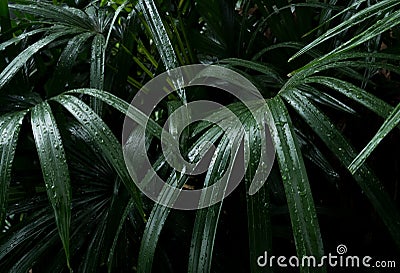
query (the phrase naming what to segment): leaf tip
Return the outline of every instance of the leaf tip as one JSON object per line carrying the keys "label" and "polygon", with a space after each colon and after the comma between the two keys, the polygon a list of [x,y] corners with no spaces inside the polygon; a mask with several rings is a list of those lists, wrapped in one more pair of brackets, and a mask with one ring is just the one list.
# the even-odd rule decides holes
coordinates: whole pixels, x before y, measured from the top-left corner
{"label": "leaf tip", "polygon": [[359,168],[359,166],[353,161],[348,167],[348,169],[353,176],[357,171]]}

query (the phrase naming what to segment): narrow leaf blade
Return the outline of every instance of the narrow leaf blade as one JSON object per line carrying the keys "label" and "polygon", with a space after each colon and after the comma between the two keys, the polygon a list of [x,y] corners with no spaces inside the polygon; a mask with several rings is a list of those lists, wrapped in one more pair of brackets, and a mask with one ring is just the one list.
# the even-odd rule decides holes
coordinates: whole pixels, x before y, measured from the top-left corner
{"label": "narrow leaf blade", "polygon": [[16,148],[17,145],[18,135],[21,127],[22,121],[27,111],[23,111],[1,116],[0,119],[0,130],[1,134],[0,143],[0,156],[1,161],[0,168],[0,226],[2,226],[6,213],[6,207],[8,191],[9,186],[11,178],[11,170]]}
{"label": "narrow leaf blade", "polygon": [[358,170],[368,157],[379,144],[383,139],[386,136],[400,123],[400,103],[392,112],[385,121],[376,134],[366,146],[360,153],[351,163],[348,168],[353,175],[357,170]]}
{"label": "narrow leaf blade", "polygon": [[66,32],[57,32],[49,35],[28,47],[9,63],[7,67],[0,73],[0,89],[2,89],[6,83],[8,83],[11,79],[26,63],[32,56],[42,48],[57,39],[70,33]]}
{"label": "narrow leaf blade", "polygon": [[31,115],[32,129],[40,161],[43,175],[46,186],[47,193],[55,214],[56,222],[66,255],[68,265],[69,267],[69,231],[71,219],[71,191],[69,173],[62,141],[59,131],[50,107],[46,101],[34,107]]}
{"label": "narrow leaf blade", "polygon": [[[94,38],[92,44],[91,54],[92,54],[91,58],[90,79],[90,87],[96,89],[103,90],[104,84],[105,57],[105,37],[101,34],[97,34]],[[97,114],[101,115],[102,111],[102,104],[97,98],[92,98],[91,105]]]}
{"label": "narrow leaf blade", "polygon": [[[327,146],[337,157],[346,168],[356,156],[356,152],[353,148],[339,131],[327,117],[311,102],[299,91],[294,92],[292,90],[281,94],[285,99],[309,125]],[[366,165],[362,165],[358,171],[353,176],[359,185],[371,202],[386,225],[396,244],[400,246],[400,235],[398,231],[400,228],[400,215],[395,205],[389,196],[384,190],[380,182]]]}
{"label": "narrow leaf blade", "polygon": [[141,199],[138,191],[127,171],[122,154],[122,149],[120,144],[110,129],[98,115],[86,104],[77,98],[70,95],[61,95],[53,99],[58,102],[65,108],[84,126],[100,149],[112,165],[135,201],[135,206],[143,216],[143,211]]}
{"label": "narrow leaf blade", "polygon": [[[297,252],[298,256],[312,255],[316,257],[323,257],[323,245],[314,203],[304,163],[296,136],[293,130],[293,126],[285,105],[279,97],[267,102],[270,112],[267,117],[273,141],[275,145],[278,160],[286,194]],[[314,268],[302,267],[300,272],[326,272],[326,268]]]}

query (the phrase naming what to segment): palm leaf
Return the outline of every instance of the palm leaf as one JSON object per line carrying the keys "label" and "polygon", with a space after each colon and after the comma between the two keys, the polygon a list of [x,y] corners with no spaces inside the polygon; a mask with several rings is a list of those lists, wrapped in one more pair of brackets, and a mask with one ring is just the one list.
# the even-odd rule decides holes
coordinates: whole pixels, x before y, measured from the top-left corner
{"label": "palm leaf", "polygon": [[35,1],[25,1],[25,4],[11,4],[8,6],[12,9],[37,16],[47,19],[51,20],[60,24],[68,26],[72,26],[82,30],[94,30],[93,26],[86,13],[79,9],[74,8],[65,6],[53,5],[48,3],[42,2],[39,3]]}
{"label": "palm leaf", "polygon": [[[12,229],[14,231],[1,238],[0,251],[0,260],[4,260],[4,257],[9,257],[7,262],[2,264],[2,269],[8,272],[18,273],[21,272],[27,272],[38,259],[48,248],[56,243],[59,239],[54,223],[54,217],[53,213],[49,213],[48,207],[37,209],[29,217],[29,222],[22,223]],[[35,251],[24,251],[24,247],[28,247],[30,250],[35,249]],[[63,253],[63,262],[65,267],[65,252]],[[38,240],[40,239],[41,244],[35,244]]]}
{"label": "palm leaf", "polygon": [[[277,97],[272,100],[267,101],[270,112],[267,116],[267,118],[272,137],[277,153],[277,157],[286,194],[298,257],[310,255],[317,257],[323,257],[323,246],[318,222],[307,174],[297,140],[293,130],[293,126],[286,108],[281,98]],[[302,267],[300,272],[325,272],[326,268],[316,268],[311,270],[309,267]]]}
{"label": "palm leaf", "polygon": [[45,181],[48,197],[52,205],[55,215],[57,225],[67,258],[67,263],[69,267],[70,252],[69,251],[69,232],[71,217],[71,193],[69,173],[62,141],[50,107],[46,101],[34,107],[31,115],[32,129],[42,169],[43,176]]}
{"label": "palm leaf", "polygon": [[[153,207],[144,231],[142,239],[139,253],[138,264],[138,272],[143,273],[150,272],[152,268],[153,264],[154,256],[159,238],[162,230],[166,222],[168,216],[171,211],[171,208],[156,203]],[[180,188],[186,183],[187,177],[183,176],[178,180],[174,172],[165,183],[171,184],[174,183],[174,186]],[[172,194],[170,190],[162,190],[159,197],[160,201],[168,201],[168,203],[172,203],[176,200],[177,196]]]}
{"label": "palm leaf", "polygon": [[99,148],[114,168],[117,173],[132,196],[135,200],[136,209],[143,215],[142,202],[137,189],[130,177],[127,171],[122,154],[121,146],[109,128],[95,112],[87,105],[80,100],[70,95],[61,95],[53,99],[58,102],[72,114],[84,127],[95,141]]}
{"label": "palm leaf", "polygon": [[[343,166],[347,167],[357,155],[355,151],[329,119],[320,111],[299,91],[293,92],[288,91],[281,94],[286,100],[309,125],[341,162]],[[400,237],[398,231],[400,228],[400,215],[387,193],[383,189],[382,185],[367,166],[363,165],[359,171],[353,175],[354,178],[365,193],[389,230],[397,245],[400,245]]]}
{"label": "palm leaf", "polygon": [[34,29],[34,30],[23,33],[16,37],[9,39],[6,41],[0,44],[0,51],[6,50],[5,49],[9,46],[15,44],[16,44],[22,40],[23,40],[29,37],[49,30],[49,28],[40,28],[38,29]]}
{"label": "palm leaf", "polygon": [[[218,112],[211,114],[218,120],[217,124],[222,125],[225,123],[230,124],[229,128],[223,135],[215,151],[204,181],[204,187],[208,187],[216,183],[218,183],[216,188],[206,188],[202,193],[200,203],[205,201],[215,205],[200,209],[196,214],[189,257],[188,272],[211,272],[211,266],[213,250],[218,223],[223,203],[223,200],[217,203],[213,202],[214,198],[218,198],[220,193],[224,197],[227,185],[230,182],[232,176],[235,179],[242,179],[235,174],[234,169],[239,169],[243,166],[236,166],[234,162],[241,153],[240,144],[246,136],[243,125],[249,126],[251,122],[250,114],[242,104],[234,104],[229,107],[238,116],[241,122],[236,122],[229,118],[224,118],[224,112]],[[256,139],[252,138],[250,142],[246,142],[250,146],[244,146],[244,154],[249,153],[256,143],[252,142]],[[246,164],[256,166],[255,162],[247,161]],[[227,176],[221,180],[223,175]],[[250,185],[250,192],[252,191]]]}
{"label": "palm leaf", "polygon": [[104,48],[107,48],[111,35],[112,30],[115,23],[119,15],[123,10],[129,3],[130,2],[129,0],[125,0],[117,9],[115,12],[111,22],[107,36],[105,42]]}
{"label": "palm leaf", "polygon": [[22,121],[24,117],[27,112],[23,111],[21,112],[17,112],[6,115],[1,116],[0,119],[1,143],[0,148],[1,161],[0,168],[0,226],[3,226],[3,222],[5,218],[6,212],[7,197],[8,191],[9,186],[11,178],[11,170],[16,148],[17,144],[18,137],[19,131],[21,127]]}
{"label": "palm leaf", "polygon": [[63,91],[66,83],[70,78],[70,72],[76,60],[81,49],[84,44],[94,33],[89,33],[85,32],[74,37],[70,40],[66,46],[61,54],[56,67],[53,77],[51,78],[50,95],[57,95]]}
{"label": "palm leaf", "polygon": [[[171,208],[159,204],[155,204],[149,217],[143,236],[139,255],[138,268],[138,272],[148,272],[151,270],[154,256],[159,237],[163,228],[166,223],[167,218],[171,210]],[[201,155],[197,152],[201,150],[201,146],[204,145],[204,140],[213,143],[219,139],[222,133],[219,127],[212,127],[203,134],[201,136],[193,145],[189,150],[188,156],[192,162],[197,162]],[[173,204],[178,196],[173,194],[165,187],[161,192],[159,198],[162,203],[166,203]],[[175,172],[173,172],[166,183],[174,184],[175,187],[180,188],[187,182],[188,178],[187,176],[182,176],[178,179]],[[204,125],[206,129],[209,125],[206,123],[198,125],[192,134],[195,136],[201,133]],[[158,161],[154,164],[153,168],[157,170],[165,164],[166,160],[161,156]],[[149,176],[147,179],[151,179]]]}
{"label": "palm leaf", "polygon": [[[158,11],[155,5],[155,2],[151,0],[140,0],[138,4],[151,31],[157,48],[161,57],[161,59],[167,71],[178,67],[179,63],[173,47]],[[186,96],[184,88],[180,84],[180,80],[173,82],[174,86],[176,89],[182,101],[182,102],[186,103]]]}
{"label": "palm leaf", "polygon": [[380,116],[385,117],[391,112],[392,108],[391,106],[382,100],[377,97],[354,85],[345,81],[336,78],[323,76],[312,76],[314,77],[309,77],[304,80],[304,83],[317,83],[326,86],[335,90],[363,106]]}
{"label": "palm leaf", "polygon": [[[161,133],[163,128],[151,119],[148,119],[146,115],[142,112],[116,96],[108,92],[104,91],[100,91],[96,89],[91,89],[87,88],[85,89],[77,89],[66,92],[66,94],[84,94],[89,95],[98,99],[101,100],[136,122],[141,126],[147,129],[151,135],[161,139]],[[169,133],[165,132],[165,134],[168,139]]]}
{"label": "palm leaf", "polygon": [[[251,183],[255,178],[260,158],[264,158],[267,152],[264,145],[260,142],[267,140],[262,136],[266,136],[266,128],[264,127],[258,128],[252,118],[247,118],[247,121],[244,123],[246,127],[245,143],[244,147],[251,147],[249,150],[249,163],[245,178],[246,188],[249,192],[246,196],[248,231],[250,258],[250,268],[252,273],[263,272],[272,272],[272,268],[262,268],[257,263],[257,258],[265,251],[271,254],[272,248],[272,230],[270,201],[268,189],[269,189],[269,181],[265,184],[261,184],[262,186],[251,193],[252,189]],[[266,168],[272,168],[272,166],[268,166],[261,164],[263,174],[268,173]],[[260,116],[256,118],[262,118],[265,112],[262,108],[257,112]],[[272,143],[265,143],[268,147]],[[265,181],[267,177],[263,177]]]}
{"label": "palm leaf", "polygon": [[76,33],[76,30],[66,29],[62,32],[58,32],[52,33],[37,42],[33,44],[28,47],[9,63],[5,69],[0,73],[0,89],[4,87],[5,84],[9,82],[12,78],[26,63],[32,56],[42,48],[60,37],[74,33]]}
{"label": "palm leaf", "polygon": [[[198,272],[211,272],[211,267],[212,255],[215,239],[218,221],[223,201],[206,208],[199,209],[196,214],[196,220],[195,220],[189,256],[188,273]],[[217,148],[215,152],[215,161],[211,163],[204,182],[204,186],[207,187],[216,182],[219,178],[221,171],[228,168],[230,151],[236,153],[237,151],[230,150],[230,139],[226,136],[224,136]],[[202,199],[210,198],[213,194],[208,190],[202,195]]]}
{"label": "palm leaf", "polygon": [[[96,89],[103,90],[104,84],[104,80],[105,58],[105,37],[101,34],[97,34],[94,38],[92,44],[92,48],[91,52],[92,56],[91,58],[90,79],[90,87]],[[92,98],[91,106],[97,114],[101,116],[102,110],[102,105],[100,101],[96,98]]]}
{"label": "palm leaf", "polygon": [[275,68],[267,64],[263,63],[259,63],[254,61],[249,61],[240,59],[232,58],[228,58],[230,59],[226,59],[219,61],[224,64],[226,63],[230,66],[238,66],[257,71],[269,76],[277,82],[279,83],[283,83],[282,79],[275,69]]}
{"label": "palm leaf", "polygon": [[[319,37],[310,43],[305,47],[290,58],[289,61],[290,61],[312,48],[348,29],[352,26],[359,24],[372,17],[374,17],[378,14],[383,14],[395,8],[399,3],[395,0],[384,0],[359,11],[350,18],[342,22]],[[333,51],[322,57],[319,59],[324,59],[338,53],[352,48],[373,37],[387,29],[396,25],[397,23],[395,19],[398,15],[398,11],[393,14],[379,21],[374,25]],[[357,6],[366,0],[356,2]]]}
{"label": "palm leaf", "polygon": [[400,123],[400,104],[398,104],[396,108],[392,111],[380,128],[376,134],[361,152],[357,156],[350,164],[348,167],[351,173],[355,174],[356,172],[362,165],[368,157],[384,138],[386,136]]}
{"label": "palm leaf", "polygon": [[131,198],[123,211],[123,213],[118,225],[118,227],[115,233],[109,253],[107,260],[108,272],[111,273],[113,269],[113,261],[118,240],[120,238],[120,234],[125,223],[128,217],[129,213],[132,209],[134,205],[134,201],[133,198]]}

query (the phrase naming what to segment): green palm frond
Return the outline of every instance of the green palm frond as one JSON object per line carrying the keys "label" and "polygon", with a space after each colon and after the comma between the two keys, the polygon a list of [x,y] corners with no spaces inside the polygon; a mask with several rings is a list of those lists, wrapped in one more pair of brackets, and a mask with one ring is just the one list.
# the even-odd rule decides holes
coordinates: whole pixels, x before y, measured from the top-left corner
{"label": "green palm frond", "polygon": [[[399,0],[309,1],[264,0],[178,1],[150,0],[128,1],[46,1],[19,0],[0,3],[0,156],[0,269],[9,272],[122,272],[273,272],[282,270],[275,267],[260,267],[256,262],[262,253],[320,257],[329,252],[336,241],[328,236],[333,222],[341,229],[362,208],[356,228],[365,225],[353,238],[361,250],[388,242],[387,251],[398,251],[400,244],[400,215],[396,198],[398,191],[390,180],[397,172],[380,168],[379,159],[368,158],[382,141],[400,123],[399,94]],[[222,96],[212,88],[201,86],[182,88],[183,76],[171,84],[176,89],[152,110],[150,117],[128,103],[147,82],[166,70],[193,63],[213,64],[238,72],[259,89],[263,106],[252,110],[232,96]],[[183,174],[169,165],[171,153],[163,153],[164,136],[171,142],[178,139],[181,156],[195,166],[200,166],[206,148],[214,144],[207,170],[199,176]],[[217,124],[202,121],[187,126],[179,136],[178,131],[190,119],[187,112],[174,116],[175,110],[197,100],[213,100],[225,106],[234,114],[218,111],[207,116]],[[180,198],[179,191],[171,191],[171,186],[183,191],[205,187],[199,202],[211,201],[212,205],[193,212],[178,212],[163,204],[173,204]],[[153,203],[141,193],[135,182],[149,183],[158,175],[166,181],[158,197],[161,203]],[[227,200],[213,202],[227,195],[227,184],[216,184],[218,188],[210,188],[224,176],[244,182]],[[123,146],[119,140],[124,115],[137,125]],[[137,178],[136,169],[141,168],[144,156],[147,152],[154,171]],[[276,163],[265,166],[259,157],[271,151],[266,146],[276,149]],[[327,267],[299,267],[298,272],[326,272],[332,270]],[[226,249],[226,240],[243,243],[249,247],[234,250]],[[202,72],[201,77],[213,78],[218,71],[212,66]],[[352,236],[355,229],[349,224],[341,235]],[[232,256],[229,266],[220,254],[221,250]],[[238,166],[231,163],[243,156],[247,166]],[[245,92],[250,90],[236,79],[231,79]],[[369,123],[361,131],[357,125],[364,120]],[[242,223],[232,225],[230,218],[238,218]],[[246,167],[242,177],[235,171]],[[130,153],[129,159],[124,158],[126,150]]]}

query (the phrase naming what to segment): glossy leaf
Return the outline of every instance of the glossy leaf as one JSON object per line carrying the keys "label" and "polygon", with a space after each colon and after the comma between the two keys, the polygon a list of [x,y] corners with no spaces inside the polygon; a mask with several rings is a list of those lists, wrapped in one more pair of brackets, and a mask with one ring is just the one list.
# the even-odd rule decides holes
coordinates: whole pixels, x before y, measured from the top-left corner
{"label": "glossy leaf", "polygon": [[[141,12],[143,12],[144,17],[149,26],[156,45],[162,61],[167,71],[178,67],[179,63],[173,47],[170,40],[165,27],[160,16],[154,1],[150,0],[140,0],[139,5]],[[178,93],[183,103],[186,103],[186,96],[184,88],[181,85],[179,80],[173,82],[174,86]]]}
{"label": "glossy leaf", "polygon": [[68,266],[70,257],[69,246],[69,233],[71,218],[71,191],[69,173],[64,150],[62,140],[56,123],[50,107],[46,101],[33,108],[31,116],[32,129],[41,165],[43,176],[45,182],[47,194],[54,211],[56,222],[66,255]]}
{"label": "glossy leaf", "polygon": [[[320,257],[324,256],[322,240],[314,204],[306,170],[304,164],[299,145],[293,130],[293,126],[285,105],[278,96],[272,100],[267,101],[270,112],[267,114],[267,118],[272,137],[276,150],[277,157],[284,186],[289,209],[293,232],[298,257],[309,255]],[[326,268],[314,268],[302,267],[300,272],[326,272]]]}
{"label": "glossy leaf", "polygon": [[58,32],[50,34],[37,42],[33,44],[28,47],[9,63],[5,69],[0,73],[0,89],[2,89],[6,83],[8,83],[11,79],[26,63],[35,53],[45,46],[57,39],[65,35],[71,34],[76,31],[69,31],[67,30],[63,32]]}
{"label": "glossy leaf", "polygon": [[[54,217],[52,213],[48,213],[49,211],[47,207],[38,209],[31,214],[29,223],[25,224],[14,232],[1,238],[0,251],[0,259],[3,259],[7,255],[12,262],[6,265],[3,262],[2,269],[3,271],[16,273],[25,272],[32,268],[32,264],[42,255],[48,250],[48,248],[56,243],[58,243],[59,239],[54,223]],[[30,249],[34,248],[36,250],[27,252],[21,251],[27,245]],[[64,256],[62,262],[65,268],[65,253],[61,252]],[[41,244],[34,243],[38,241],[40,239]],[[19,259],[15,259],[16,256]]]}
{"label": "glossy leaf", "polygon": [[112,30],[115,23],[119,15],[123,10],[129,3],[129,0],[125,0],[116,10],[114,14],[113,18],[111,22],[107,36],[105,42],[104,48],[107,48],[107,46],[109,42],[111,35]]}
{"label": "glossy leaf", "polygon": [[140,0],[139,5],[141,12],[143,12],[144,17],[150,28],[158,50],[160,54],[161,58],[166,70],[170,70],[175,68],[179,66],[173,47],[165,29],[165,28],[154,1],[150,0]]}
{"label": "glossy leaf", "polygon": [[346,112],[351,114],[355,114],[357,112],[354,110],[349,106],[340,100],[331,95],[326,92],[321,92],[316,88],[312,86],[304,84],[303,84],[298,87],[298,88],[303,91],[304,91],[307,96],[312,100],[320,104],[325,105],[343,112]]}
{"label": "glossy leaf", "polygon": [[391,106],[382,100],[377,97],[354,85],[345,81],[336,78],[323,76],[312,76],[314,77],[309,77],[304,80],[305,83],[317,83],[326,86],[335,90],[349,98],[354,101],[357,102],[378,115],[382,117],[385,117],[391,112],[392,108]]}
{"label": "glossy leaf", "polygon": [[[171,208],[156,203],[153,208],[150,215],[144,231],[141,243],[138,261],[138,272],[141,273],[151,272],[154,260],[154,256],[159,238],[168,216],[171,210]],[[174,186],[180,188],[186,183],[187,177],[182,177],[178,180],[174,172],[166,182],[169,184],[174,183]],[[166,190],[162,190],[159,197],[160,200],[168,200],[168,202],[172,203],[176,200],[177,196],[170,191]]]}
{"label": "glossy leaf", "polygon": [[380,128],[376,134],[366,146],[360,153],[351,163],[348,167],[350,171],[354,174],[358,170],[368,157],[374,150],[384,138],[386,136],[400,123],[400,104],[398,104],[396,108],[392,111]]}
{"label": "glossy leaf", "polygon": [[109,253],[107,260],[108,272],[111,273],[113,268],[112,265],[117,244],[120,234],[125,223],[128,217],[129,212],[133,209],[134,205],[134,201],[132,197],[127,205],[124,210],[121,218],[119,222],[118,227],[115,233]]}
{"label": "glossy leaf", "polygon": [[70,79],[71,73],[72,68],[84,43],[94,34],[85,32],[74,37],[70,40],[62,52],[58,61],[57,66],[54,72],[53,78],[51,80],[51,95],[57,95],[63,91],[66,83]]}
{"label": "glossy leaf", "polygon": [[[105,39],[103,35],[97,34],[94,38],[92,44],[91,54],[92,54],[91,60],[90,77],[90,87],[96,89],[103,90],[104,84],[104,80],[105,58]],[[97,114],[101,116],[102,110],[102,104],[98,99],[94,98],[91,102],[91,106]]]}
{"label": "glossy leaf", "polygon": [[[151,271],[155,252],[159,237],[163,228],[166,223],[167,218],[171,210],[171,208],[155,203],[146,226],[141,243],[138,265],[138,272],[143,272],[143,273]],[[200,145],[204,144],[204,140],[214,143],[220,137],[222,132],[219,127],[212,127],[203,134],[199,131],[194,130],[194,135],[202,135],[193,145],[189,150],[188,156],[191,162],[198,162],[200,154],[196,152],[201,150]],[[187,182],[188,178],[187,176],[180,176],[178,179],[174,171],[168,179],[167,183],[173,183],[175,187],[180,188]],[[178,196],[167,190],[166,186],[161,192],[159,198],[163,202],[168,200],[168,203],[173,203]],[[158,161],[154,164],[153,168],[157,170],[165,164],[165,158],[160,157]],[[202,127],[200,124],[195,127]],[[203,124],[207,127],[207,124]]]}
{"label": "glossy leaf", "polygon": [[[282,95],[286,100],[309,125],[341,162],[343,166],[347,167],[356,156],[356,152],[330,120],[311,103],[307,98],[298,91],[293,92],[293,90],[282,93]],[[363,164],[358,172],[353,175],[354,178],[370,200],[389,230],[396,244],[400,246],[400,236],[398,232],[400,225],[400,215],[395,206],[379,181],[367,166]]]}
{"label": "glossy leaf", "polygon": [[53,99],[60,103],[65,108],[83,125],[93,138],[96,144],[113,167],[134,199],[136,208],[143,214],[142,203],[137,189],[130,177],[126,168],[122,154],[121,146],[109,128],[95,112],[87,105],[77,98],[70,95],[61,95]]}
{"label": "glossy leaf", "polygon": [[10,4],[10,8],[26,13],[45,18],[67,26],[72,26],[83,29],[90,30],[94,30],[92,25],[87,15],[82,10],[66,6],[62,7],[48,3],[44,2],[28,1],[23,4]]}
{"label": "glossy leaf", "polygon": [[[203,183],[204,190],[201,195],[200,202],[209,201],[212,205],[208,207],[199,209],[196,214],[189,256],[188,272],[211,272],[211,267],[212,257],[218,223],[223,203],[223,200],[217,203],[211,201],[220,195],[225,196],[226,188],[233,175],[233,168],[240,168],[234,164],[240,155],[241,151],[240,145],[243,140],[245,133],[243,130],[242,123],[238,123],[229,118],[227,119],[223,117],[224,113],[216,112],[211,115],[221,119],[218,124],[221,126],[225,122],[230,125],[229,129],[225,131],[215,150]],[[217,186],[214,188],[206,188],[212,185]],[[246,116],[247,112],[241,114]],[[233,178],[238,180],[238,177]]]}
{"label": "glossy leaf", "polygon": [[[131,106],[126,102],[110,93],[105,91],[100,91],[95,89],[91,89],[87,88],[88,89],[81,89],[71,90],[66,93],[69,94],[84,94],[92,96],[106,103],[139,124],[140,126],[145,127],[149,129],[149,133],[158,138],[161,138],[161,133],[163,129],[161,126],[156,123],[151,119],[147,120],[147,116],[142,112],[136,108]],[[166,134],[167,137],[170,134]]]}
{"label": "glossy leaf", "polygon": [[[272,234],[271,211],[271,206],[269,194],[269,183],[272,181],[268,181],[254,194],[247,193],[246,196],[247,214],[250,264],[251,273],[262,272],[270,272],[274,271],[270,267],[264,268],[260,267],[257,263],[257,258],[265,252],[272,253]],[[247,171],[245,177],[246,188],[250,192],[251,183],[255,177],[258,166],[261,156],[266,156],[267,151],[261,143],[261,141],[267,141],[268,138],[263,137],[268,129],[264,127],[258,128],[256,124],[251,118],[247,118],[245,123],[246,127],[246,134],[244,139],[245,143],[244,147],[250,147],[249,152],[249,162]],[[261,165],[263,173],[267,173],[265,169],[268,166]],[[259,117],[260,118],[264,115],[264,111],[258,111]],[[273,143],[266,143],[267,147]]]}
{"label": "glossy leaf", "polygon": [[219,61],[224,64],[228,64],[232,66],[239,66],[256,71],[260,72],[269,76],[277,81],[277,82],[282,83],[283,81],[279,75],[275,70],[273,67],[271,67],[267,64],[258,63],[254,61],[249,61],[240,59],[236,59],[232,58],[230,59],[226,59]]}
{"label": "glossy leaf", "polygon": [[[80,267],[78,272],[92,272],[98,268],[98,264],[100,257],[104,242],[105,235],[106,229],[106,221],[101,221],[98,227],[95,232],[92,236],[85,257],[83,257],[83,261],[81,266]],[[105,217],[105,214],[100,216]]]}
{"label": "glossy leaf", "polygon": [[0,129],[1,135],[0,156],[1,160],[0,169],[0,226],[3,226],[3,222],[5,218],[6,212],[7,197],[8,193],[9,186],[11,179],[11,171],[17,144],[18,136],[22,123],[24,116],[28,112],[25,111],[21,112],[17,112],[6,115],[0,116]]}
{"label": "glossy leaf", "polygon": [[[359,24],[372,17],[378,14],[381,14],[387,11],[389,11],[397,5],[398,5],[398,2],[394,0],[384,0],[386,1],[381,1],[371,6],[361,10],[355,14],[347,20],[342,22],[335,27],[329,30],[324,34],[316,39],[294,55],[289,59],[289,61],[299,56],[305,52],[319,44],[346,30],[350,27],[356,24]],[[365,31],[362,36],[364,41],[372,37],[377,34],[370,33],[372,29],[376,31],[376,28],[370,28],[367,36]],[[338,52],[337,48],[326,56],[328,56]],[[346,49],[346,44],[341,46],[340,50],[343,51]],[[358,34],[355,38],[351,39],[354,40],[362,35]],[[358,5],[365,1],[358,1],[356,4]],[[393,19],[395,17],[390,17]],[[384,25],[379,22],[381,25]]]}
{"label": "glossy leaf", "polygon": [[[344,52],[340,54],[334,55],[326,59],[322,59],[317,62],[313,61],[320,58],[316,58],[304,66],[288,74],[290,76],[294,76],[288,81],[291,82],[296,80],[300,80],[305,77],[329,69],[333,69],[337,68],[343,71],[342,69],[346,69],[346,70],[350,67],[360,68],[361,67],[370,68],[372,67],[377,69],[384,68],[398,72],[399,71],[398,67],[391,64],[383,61],[386,59],[399,60],[399,56],[395,54],[391,54],[378,52],[365,52],[352,51],[348,52]],[[366,61],[364,60],[369,58],[373,58],[381,60],[380,62],[374,62]],[[361,62],[360,59],[365,59]]]}
{"label": "glossy leaf", "polygon": [[16,37],[9,39],[6,41],[0,44],[0,51],[6,50],[5,49],[9,46],[15,44],[26,38],[34,35],[40,33],[44,32],[49,30],[49,28],[38,28],[40,29],[35,29],[31,31],[23,33]]}
{"label": "glossy leaf", "polygon": [[[188,273],[199,272],[211,272],[212,255],[215,239],[218,221],[223,201],[206,208],[199,209],[196,214],[196,220],[195,220],[189,256]],[[204,187],[207,187],[214,183],[219,179],[220,171],[226,169],[229,163],[230,147],[230,141],[225,135],[215,151],[215,161],[211,163],[204,182]],[[207,198],[207,195],[212,196],[213,194],[207,191],[202,194],[202,198]],[[227,172],[231,172],[228,168]],[[236,153],[236,150],[231,152]]]}

